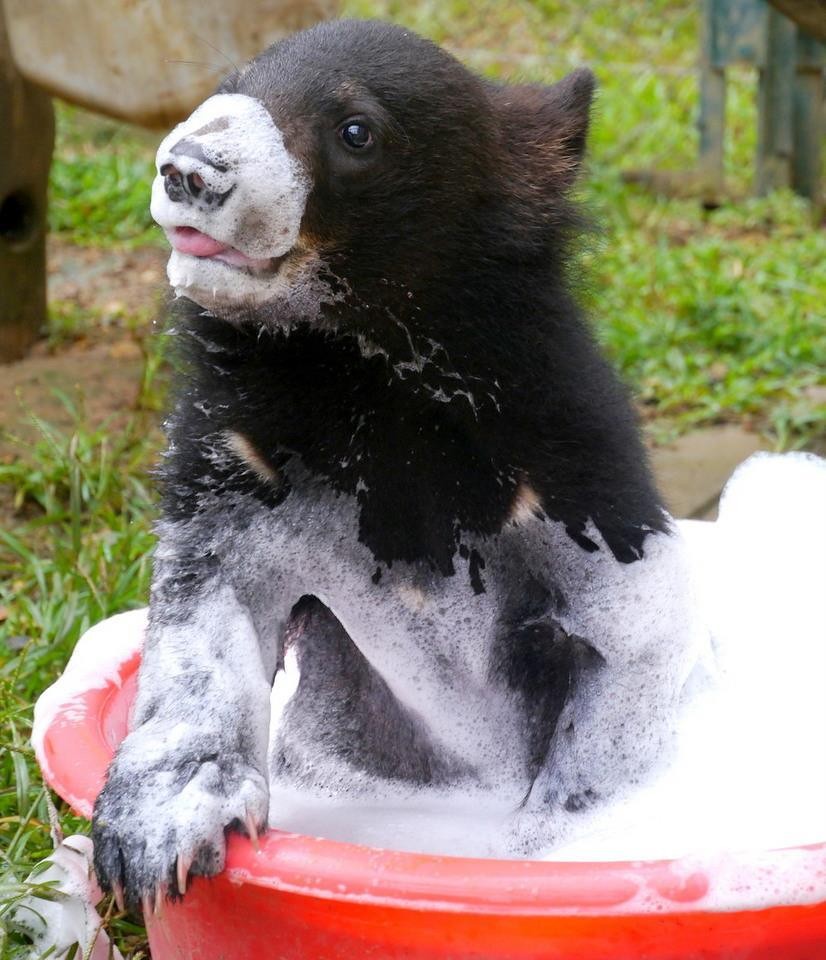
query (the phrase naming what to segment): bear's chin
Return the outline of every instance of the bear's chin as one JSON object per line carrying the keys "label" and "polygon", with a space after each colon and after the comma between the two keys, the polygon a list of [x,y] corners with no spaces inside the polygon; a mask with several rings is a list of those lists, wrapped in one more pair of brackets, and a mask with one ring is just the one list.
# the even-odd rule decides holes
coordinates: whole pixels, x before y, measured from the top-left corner
{"label": "bear's chin", "polygon": [[190,300],[212,315],[236,324],[253,323],[258,326],[287,329],[302,321],[329,331],[333,322],[323,307],[341,300],[341,293],[333,293],[324,262],[315,251],[296,247],[284,256],[273,258],[267,268],[252,269],[214,258],[196,257],[173,249],[167,265],[167,275],[175,296]]}
{"label": "bear's chin", "polygon": [[167,266],[167,276],[176,296],[186,297],[208,310],[249,310],[268,303],[289,298],[292,289],[298,282],[294,263],[287,262],[295,259],[289,254],[271,260],[268,266],[255,269],[242,265],[237,265],[215,257],[199,257],[172,250]]}

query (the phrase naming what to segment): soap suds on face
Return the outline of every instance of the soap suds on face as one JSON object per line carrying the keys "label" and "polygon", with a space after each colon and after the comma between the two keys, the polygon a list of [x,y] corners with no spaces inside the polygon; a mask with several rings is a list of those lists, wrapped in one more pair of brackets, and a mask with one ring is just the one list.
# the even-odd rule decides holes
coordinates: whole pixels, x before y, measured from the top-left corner
{"label": "soap suds on face", "polygon": [[[300,252],[296,264],[277,261],[295,250],[311,181],[303,166],[287,149],[281,132],[260,100],[241,94],[218,94],[205,101],[187,120],[175,127],[160,144],[156,159],[158,173],[152,184],[151,215],[169,235],[179,227],[194,229],[258,262],[273,260],[272,269],[249,269],[231,265],[232,253],[216,257],[201,257],[173,249],[167,270],[170,283],[178,296],[186,296],[204,307],[252,306],[284,294],[294,285],[308,284],[312,257]],[[167,192],[164,171],[172,167],[183,177],[197,175],[204,186],[202,195],[172,199]],[[281,276],[283,269],[291,276]]]}
{"label": "soap suds on face", "polygon": [[[289,252],[296,243],[309,187],[309,179],[298,160],[287,151],[282,134],[261,102],[251,97],[239,94],[220,94],[209,98],[164,138],[158,149],[156,162],[159,173],[153,182],[151,208],[152,217],[165,229],[184,226],[196,228],[254,258],[280,257]],[[167,194],[160,170],[167,164],[172,164],[183,174],[198,172],[213,193],[228,197],[220,206],[205,213],[197,202],[183,203],[172,201]],[[194,150],[176,152],[175,147],[183,142],[192,143]],[[209,125],[208,120],[225,119],[226,125]]]}

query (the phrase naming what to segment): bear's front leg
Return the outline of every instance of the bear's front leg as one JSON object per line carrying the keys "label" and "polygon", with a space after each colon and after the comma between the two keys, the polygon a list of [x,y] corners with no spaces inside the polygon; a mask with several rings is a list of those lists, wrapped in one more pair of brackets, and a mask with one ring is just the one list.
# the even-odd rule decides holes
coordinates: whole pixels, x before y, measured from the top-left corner
{"label": "bear's front leg", "polygon": [[188,874],[213,875],[224,867],[226,830],[241,830],[254,838],[266,822],[268,811],[268,779],[266,773],[270,692],[277,659],[276,634],[261,639],[250,612],[213,558],[198,560],[156,559],[150,618],[131,730],[119,747],[94,810],[93,833],[96,872],[103,888],[112,890],[119,901],[150,908],[165,895],[184,895]]}

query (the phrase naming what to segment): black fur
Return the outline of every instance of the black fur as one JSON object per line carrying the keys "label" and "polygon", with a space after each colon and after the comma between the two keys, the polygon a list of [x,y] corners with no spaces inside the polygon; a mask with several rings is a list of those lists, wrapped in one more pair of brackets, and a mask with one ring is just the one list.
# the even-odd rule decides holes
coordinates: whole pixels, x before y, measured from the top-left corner
{"label": "black fur", "polygon": [[[402,29],[378,23],[329,23],[279,43],[222,86],[220,92],[245,94],[263,101],[293,154],[311,171],[313,185],[301,226],[301,242],[321,255],[331,296],[323,304],[282,301],[222,318],[183,298],[173,310],[181,372],[162,473],[165,517],[192,525],[178,552],[197,557],[220,508],[228,517],[252,496],[267,510],[289,509],[291,492],[315,484],[358,499],[360,540],[373,556],[365,576],[379,589],[386,571],[403,560],[437,577],[455,577],[459,557],[476,595],[489,589],[495,558],[485,550],[511,522],[519,492],[530,489],[529,506],[542,518],[560,522],[583,551],[600,549],[586,530],[591,521],[619,562],[632,563],[642,556],[646,536],[667,527],[626,390],[605,362],[572,294],[570,250],[581,220],[568,196],[583,156],[593,84],[591,73],[579,70],[554,87],[504,87],[476,78],[442,50]],[[303,635],[303,680],[292,710],[316,703],[314,723],[330,722],[324,741],[354,767],[420,783],[439,783],[461,768],[461,761],[432,747],[418,717],[408,715],[329,611],[311,597],[295,609],[290,629]],[[546,761],[562,711],[583,671],[598,671],[601,659],[586,641],[566,633],[559,622],[566,603],[551,582],[538,582],[526,558],[521,579],[512,586],[490,654],[490,681],[522,704],[527,788]],[[102,815],[119,822],[123,811],[110,780],[98,809],[102,881],[118,876],[117,849]],[[199,587],[212,558],[181,562],[158,588],[160,607]],[[335,117],[367,117],[377,141],[364,156],[348,155],[334,139]],[[272,473],[269,480],[215,452],[228,432],[243,436]],[[150,866],[129,883],[127,893],[144,892],[154,882]],[[591,799],[590,787],[564,801],[575,806]],[[289,767],[291,750],[285,743],[279,761]]]}
{"label": "black fur", "polygon": [[[283,42],[221,89],[261,97],[287,134],[287,146],[311,158],[315,179],[302,230],[323,249],[345,300],[322,308],[334,332],[303,324],[301,315],[278,317],[277,327],[255,313],[240,327],[203,316],[201,308],[183,301],[176,322],[192,373],[173,429],[178,453],[167,462],[172,514],[191,511],[185,493],[206,470],[198,452],[198,437],[222,428],[241,431],[276,468],[291,454],[339,490],[354,493],[361,478],[361,535],[380,563],[424,559],[448,575],[463,531],[490,535],[502,529],[520,481],[532,485],[550,519],[561,520],[583,549],[594,549],[583,528],[591,518],[619,560],[638,559],[647,532],[666,526],[627,393],[601,356],[569,290],[568,248],[579,220],[566,195],[583,150],[593,79],[583,70],[554,87],[499,87],[474,77],[443,50],[385,23],[321,25]],[[307,131],[336,103],[329,78],[348,79],[375,115],[387,116],[387,140],[365,169],[341,171]],[[365,358],[356,340],[359,335],[379,352]]]}
{"label": "black fur", "polygon": [[[302,682],[286,709],[299,719],[294,725],[286,718],[276,752],[276,773],[288,772],[295,779],[302,779],[306,741],[344,761],[350,768],[398,781],[428,785],[443,785],[467,772],[459,757],[445,758],[429,740],[425,725],[398,702],[383,679],[372,668],[331,612],[314,597],[305,597],[294,607],[285,643],[295,639]],[[295,743],[290,741],[290,729],[300,734]]]}

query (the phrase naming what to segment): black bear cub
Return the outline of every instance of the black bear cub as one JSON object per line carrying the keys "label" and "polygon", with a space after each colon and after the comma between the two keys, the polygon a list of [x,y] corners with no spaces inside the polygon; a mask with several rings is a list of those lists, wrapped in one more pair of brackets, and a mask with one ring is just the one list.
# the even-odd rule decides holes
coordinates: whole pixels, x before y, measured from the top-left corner
{"label": "black bear cub", "polygon": [[[594,78],[580,69],[553,86],[503,86],[476,77],[440,48],[404,29],[376,22],[330,22],[278,43],[232,77],[160,144],[151,210],[172,245],[169,268],[180,369],[162,471],[163,499],[146,640],[132,730],[119,749],[94,812],[95,865],[102,883],[132,903],[185,894],[189,877],[222,869],[227,829],[255,834],[278,817],[277,787],[352,800],[464,794],[501,800],[514,814],[483,853],[527,856],[571,834],[606,796],[643,777],[665,749],[693,645],[682,600],[661,587],[682,577],[683,556],[652,482],[629,398],[599,353],[571,293],[569,248],[580,221],[570,198],[585,146]],[[269,701],[273,678],[292,650],[301,678],[269,742]]]}

